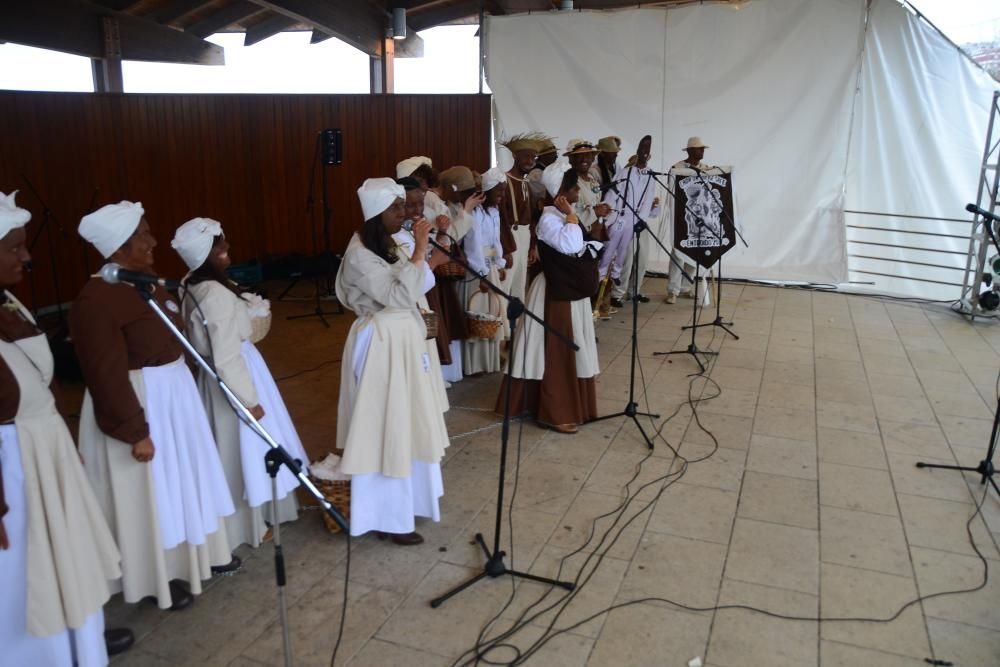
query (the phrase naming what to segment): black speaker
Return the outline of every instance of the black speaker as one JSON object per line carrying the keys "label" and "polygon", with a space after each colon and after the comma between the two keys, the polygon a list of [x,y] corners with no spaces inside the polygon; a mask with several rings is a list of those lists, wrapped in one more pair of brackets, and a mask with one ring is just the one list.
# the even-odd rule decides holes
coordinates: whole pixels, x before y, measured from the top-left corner
{"label": "black speaker", "polygon": [[327,165],[342,165],[342,133],[340,129],[324,129],[321,134],[322,136],[322,153],[323,163]]}

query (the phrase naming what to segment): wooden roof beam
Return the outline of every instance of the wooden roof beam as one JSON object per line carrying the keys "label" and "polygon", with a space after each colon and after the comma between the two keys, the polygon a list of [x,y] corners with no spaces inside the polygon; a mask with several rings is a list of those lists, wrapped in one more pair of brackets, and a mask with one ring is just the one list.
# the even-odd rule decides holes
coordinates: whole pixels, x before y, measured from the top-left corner
{"label": "wooden roof beam", "polygon": [[188,27],[185,31],[203,38],[219,31],[260,11],[260,7],[252,2],[244,0],[239,0],[205,17],[197,23]]}
{"label": "wooden roof beam", "polygon": [[247,28],[244,37],[244,47],[251,46],[294,26],[297,22],[294,19],[278,14],[264,20],[254,25]]}
{"label": "wooden roof beam", "polygon": [[149,13],[143,17],[163,24],[168,24],[208,4],[210,0],[172,0]]}
{"label": "wooden roof beam", "polygon": [[103,58],[105,54],[102,22],[104,17],[116,18],[120,37],[122,59],[143,61],[214,65],[224,65],[224,50],[193,35],[177,30],[85,0],[33,0],[29,2],[0,2],[0,40],[79,55],[91,58]]}

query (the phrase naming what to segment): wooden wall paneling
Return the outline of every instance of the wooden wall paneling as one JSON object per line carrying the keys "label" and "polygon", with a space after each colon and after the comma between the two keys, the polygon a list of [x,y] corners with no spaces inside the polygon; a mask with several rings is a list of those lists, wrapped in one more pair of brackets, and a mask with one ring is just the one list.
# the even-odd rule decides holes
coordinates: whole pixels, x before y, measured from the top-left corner
{"label": "wooden wall paneling", "polygon": [[[364,95],[107,95],[0,91],[0,125],[13,130],[0,134],[0,191],[21,190],[18,202],[33,212],[29,239],[42,223],[44,208],[23,183],[22,173],[31,180],[64,230],[53,229],[53,250],[50,254],[45,235],[35,247],[34,272],[39,306],[54,303],[55,289],[49,266],[59,266],[59,293],[68,302],[103,261],[76,233],[80,217],[88,211],[95,188],[94,208],[123,199],[142,201],[158,240],[157,267],[161,273],[177,277],[185,270],[169,243],[177,226],[194,215],[219,219],[230,233],[235,261],[294,252],[312,254],[312,223],[321,242],[321,165],[316,171],[314,220],[306,220],[306,199],[316,134],[325,127],[341,128],[344,138],[344,165],[326,167],[331,217],[331,247],[342,253],[352,233],[363,223],[355,191],[366,177],[395,175],[395,162],[414,154],[430,155],[439,169],[462,163],[482,171],[489,161],[489,97],[482,96]],[[16,293],[30,303],[28,285],[22,285]]]}

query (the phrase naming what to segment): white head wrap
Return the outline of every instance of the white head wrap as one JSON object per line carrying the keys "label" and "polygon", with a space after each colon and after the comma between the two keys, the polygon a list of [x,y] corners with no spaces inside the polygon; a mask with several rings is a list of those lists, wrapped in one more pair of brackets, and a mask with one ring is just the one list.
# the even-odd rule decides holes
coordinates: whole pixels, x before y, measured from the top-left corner
{"label": "white head wrap", "polygon": [[396,168],[397,178],[403,178],[411,176],[417,169],[424,165],[432,166],[432,161],[429,157],[423,156],[413,156],[397,163]]}
{"label": "white head wrap", "polygon": [[494,167],[481,174],[482,186],[482,192],[488,192],[500,184],[506,182],[506,174],[499,167]]}
{"label": "white head wrap", "polygon": [[357,191],[365,220],[371,220],[389,208],[398,197],[405,200],[406,194],[404,187],[398,184],[392,178],[370,178],[365,181]]}
{"label": "white head wrap", "polygon": [[10,195],[6,195],[0,191],[0,239],[4,238],[13,230],[23,227],[31,218],[31,213],[25,209],[17,207],[15,203],[15,198],[18,191],[13,191]]}
{"label": "white head wrap", "polygon": [[117,204],[109,204],[83,217],[78,229],[79,234],[99,251],[103,257],[108,258],[121,247],[132,235],[140,224],[144,211],[141,203],[135,202],[123,201]]}
{"label": "white head wrap", "polygon": [[199,217],[188,221],[182,225],[176,230],[171,246],[176,250],[190,270],[194,270],[202,266],[209,255],[213,246],[214,238],[223,234],[221,223],[212,219]]}
{"label": "white head wrap", "polygon": [[542,175],[542,182],[546,189],[552,197],[556,197],[560,189],[565,172],[569,170],[571,166],[567,160],[561,158],[546,167]]}

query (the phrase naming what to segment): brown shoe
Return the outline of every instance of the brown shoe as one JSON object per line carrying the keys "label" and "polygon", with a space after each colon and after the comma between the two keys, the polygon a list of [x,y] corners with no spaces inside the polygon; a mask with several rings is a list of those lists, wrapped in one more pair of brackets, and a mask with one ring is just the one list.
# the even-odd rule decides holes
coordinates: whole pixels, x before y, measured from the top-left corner
{"label": "brown shoe", "polygon": [[424,543],[424,538],[418,533],[414,531],[406,534],[391,534],[380,531],[376,531],[377,539],[384,540],[389,537],[393,543],[400,546],[412,546]]}
{"label": "brown shoe", "polygon": [[578,432],[578,428],[576,424],[561,424],[559,425],[553,425],[552,429],[559,433],[566,434],[574,434]]}

